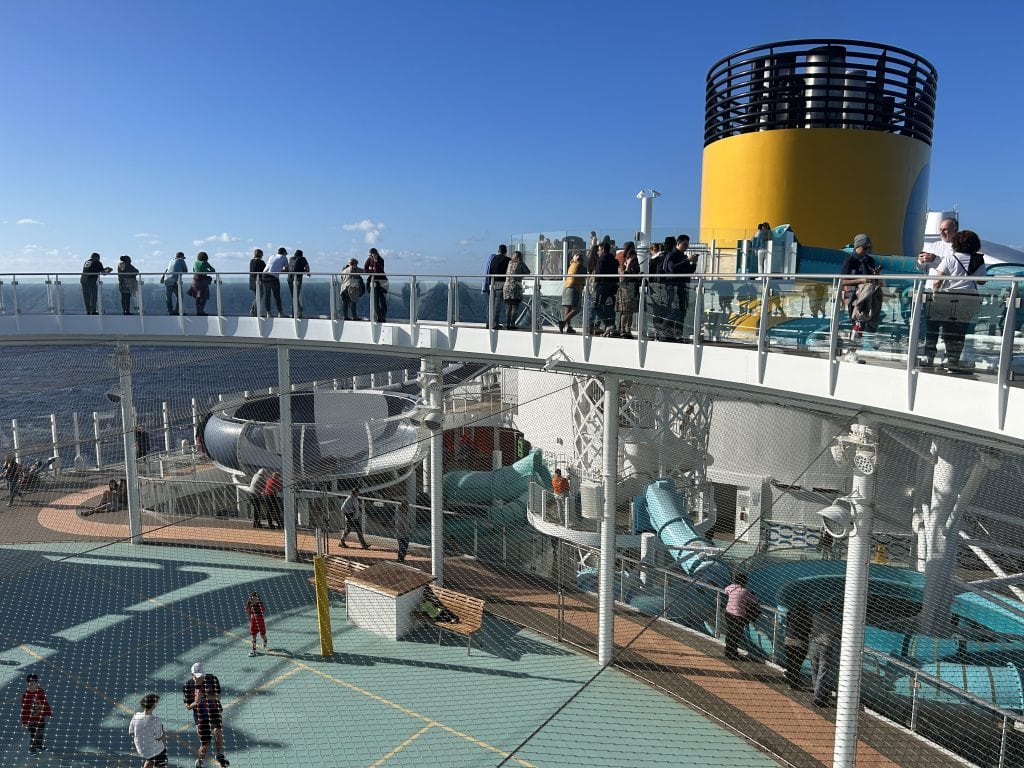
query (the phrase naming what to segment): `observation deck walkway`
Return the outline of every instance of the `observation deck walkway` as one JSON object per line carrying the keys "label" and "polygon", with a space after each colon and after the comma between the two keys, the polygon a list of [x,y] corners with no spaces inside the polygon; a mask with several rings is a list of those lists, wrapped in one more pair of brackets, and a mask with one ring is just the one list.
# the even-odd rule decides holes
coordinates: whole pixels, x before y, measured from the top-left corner
{"label": "observation deck walkway", "polygon": [[341,275],[307,275],[301,292],[304,318],[250,316],[251,294],[245,289],[247,275],[216,275],[205,317],[183,312],[185,296],[178,295],[178,314],[168,314],[156,275],[141,275],[137,311],[130,315],[106,313],[103,308],[113,306],[117,280],[108,279],[99,288],[98,315],[85,314],[77,275],[0,275],[0,341],[25,344],[207,342],[211,344],[270,344],[540,368],[587,375],[611,373],[634,379],[713,388],[718,392],[810,405],[848,414],[861,409],[1005,445],[1024,445],[1024,392],[1019,385],[1024,373],[1024,315],[1018,309],[1022,277],[990,279],[983,287],[978,310],[969,318],[963,361],[967,366],[954,374],[921,367],[929,306],[925,279],[917,274],[884,278],[882,320],[877,330],[853,341],[837,276],[784,276],[710,275],[693,277],[687,285],[688,309],[682,316],[665,296],[665,276],[656,283],[642,279],[634,339],[608,338],[590,332],[606,313],[585,294],[579,334],[559,333],[561,278],[526,277],[520,330],[492,330],[496,303],[478,290],[481,277],[390,276],[390,317],[383,323],[343,319],[338,309]]}

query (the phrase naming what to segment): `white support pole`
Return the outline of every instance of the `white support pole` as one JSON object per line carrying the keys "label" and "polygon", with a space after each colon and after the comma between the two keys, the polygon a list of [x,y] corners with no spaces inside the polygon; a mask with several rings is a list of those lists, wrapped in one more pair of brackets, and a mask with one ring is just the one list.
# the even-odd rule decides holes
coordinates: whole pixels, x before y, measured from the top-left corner
{"label": "white support pole", "polygon": [[59,467],[59,461],[60,457],[58,436],[57,429],[57,419],[55,414],[50,414],[50,426],[52,446],[52,455],[55,467]]}
{"label": "white support pole", "polygon": [[100,427],[100,416],[99,412],[93,412],[93,421],[94,441],[96,464],[96,469],[101,469],[103,465],[102,460],[101,432]]}
{"label": "white support pole", "polygon": [[18,420],[16,419],[12,419],[12,434],[13,450],[16,462],[21,463],[21,453],[20,451],[21,443],[19,431]]}
{"label": "white support pole", "polygon": [[170,454],[172,450],[172,445],[171,428],[169,404],[165,401],[161,405],[164,446],[165,453]]}
{"label": "white support pole", "polygon": [[77,411],[73,411],[72,414],[72,420],[75,450],[76,468],[81,455],[81,438],[79,418]]}
{"label": "white support pole", "polygon": [[605,384],[603,409],[604,423],[603,459],[604,506],[601,533],[598,606],[598,663],[604,666],[610,662],[613,650],[614,592],[617,460],[618,424],[619,377],[607,374]]}
{"label": "white support pole", "polygon": [[298,558],[296,533],[295,480],[293,461],[293,445],[291,403],[290,362],[290,349],[281,345],[277,351],[280,421],[280,441],[282,462],[283,506],[285,549],[285,559],[290,562],[296,562]]}
{"label": "white support pole", "polygon": [[[833,764],[834,768],[851,768],[855,765],[857,742],[864,642],[864,631],[871,546],[872,520],[877,470],[877,451],[874,451],[874,471],[870,474],[864,474],[859,463],[855,461],[852,491],[854,528],[848,541],[843,617],[838,675],[836,721]],[[862,417],[860,423],[871,430],[871,435],[876,434],[874,422]]]}
{"label": "white support pole", "polygon": [[198,445],[199,415],[198,403],[197,398],[193,397],[191,400],[191,412],[193,429],[192,430],[192,441],[193,445]]}
{"label": "white support pole", "polygon": [[130,348],[124,344],[120,344],[115,354],[116,365],[119,373],[120,400],[127,492],[130,542],[135,545],[141,545],[143,541],[141,515],[141,505],[136,457],[135,416],[133,401]]}
{"label": "white support pole", "polygon": [[[438,586],[443,586],[444,544],[443,517],[443,427],[433,431],[430,438],[430,474],[429,481],[431,520],[431,571]],[[443,406],[443,395],[441,387],[441,369],[438,361],[424,357],[421,362],[421,371],[423,375],[423,395],[429,407],[440,412]]]}

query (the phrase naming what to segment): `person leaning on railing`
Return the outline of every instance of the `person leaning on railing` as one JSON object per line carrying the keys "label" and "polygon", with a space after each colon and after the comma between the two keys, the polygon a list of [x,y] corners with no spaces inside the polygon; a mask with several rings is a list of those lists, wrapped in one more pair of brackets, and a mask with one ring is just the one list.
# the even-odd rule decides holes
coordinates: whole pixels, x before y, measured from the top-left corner
{"label": "person leaning on railing", "polygon": [[926,319],[926,339],[922,367],[933,367],[940,332],[946,349],[946,369],[953,374],[970,370],[961,361],[967,330],[981,305],[977,287],[984,281],[957,279],[969,276],[982,276],[987,274],[979,236],[971,230],[963,230],[955,233],[951,239],[952,251],[941,257],[923,252],[918,257],[919,265],[928,266],[930,274],[938,279],[929,281],[932,292]]}
{"label": "person leaning on railing", "polygon": [[576,334],[571,322],[581,311],[582,296],[586,283],[586,272],[582,259],[582,253],[576,249],[572,254],[570,263],[567,270],[567,276],[563,284],[561,304],[563,316],[558,325],[560,333]]}

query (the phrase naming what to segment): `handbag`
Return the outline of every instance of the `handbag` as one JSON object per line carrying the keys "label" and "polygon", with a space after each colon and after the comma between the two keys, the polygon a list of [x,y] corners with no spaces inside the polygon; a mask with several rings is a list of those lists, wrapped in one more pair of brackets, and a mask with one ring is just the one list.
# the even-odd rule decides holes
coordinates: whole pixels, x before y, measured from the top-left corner
{"label": "handbag", "polygon": [[926,300],[926,316],[930,321],[970,322],[980,308],[981,302],[980,296],[976,294],[939,291],[931,293]]}

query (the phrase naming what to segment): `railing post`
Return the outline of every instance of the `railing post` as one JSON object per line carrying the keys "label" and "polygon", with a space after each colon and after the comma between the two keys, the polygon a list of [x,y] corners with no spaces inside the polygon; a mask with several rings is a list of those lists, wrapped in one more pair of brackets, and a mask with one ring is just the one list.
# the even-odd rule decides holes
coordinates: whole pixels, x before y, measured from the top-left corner
{"label": "railing post", "polygon": [[20,464],[22,459],[20,449],[21,444],[18,424],[18,420],[16,418],[11,420],[12,428],[12,432],[13,452],[15,457],[15,461]]}
{"label": "railing post", "polygon": [[16,275],[13,275],[11,280],[13,308],[14,314],[17,315],[21,313],[17,288],[19,284]]}
{"label": "railing post", "polygon": [[98,276],[96,280],[97,295],[96,300],[96,307],[97,313],[101,315],[104,314],[103,301],[103,282],[102,278]]}
{"label": "railing post", "polygon": [[58,437],[57,428],[57,419],[56,414],[50,414],[50,425],[52,445],[52,456],[55,468],[59,466],[59,458],[60,458]]}
{"label": "railing post", "polygon": [[583,290],[582,301],[582,322],[581,332],[588,337],[591,333],[592,296],[586,285]]}
{"label": "railing post", "polygon": [[138,311],[140,315],[144,315],[143,293],[144,295],[144,278],[141,274],[137,279],[137,293]]}
{"label": "railing post", "polygon": [[1008,719],[1005,714],[1002,719],[998,765],[997,768],[1004,768],[1006,760],[1008,745]]}
{"label": "railing post", "polygon": [[96,468],[101,469],[103,465],[102,458],[100,419],[100,413],[94,411],[93,414],[94,438],[94,442],[96,462]]}
{"label": "railing post", "polygon": [[456,314],[456,307],[458,287],[458,278],[450,275],[449,280],[446,307],[446,323],[449,329],[454,325]]}
{"label": "railing post", "polygon": [[479,542],[478,540],[479,524],[475,519],[473,522],[473,557],[476,558],[478,557],[478,546]]}
{"label": "railing post", "polygon": [[488,282],[488,298],[487,321],[487,325],[488,329],[493,329],[495,326],[495,300],[494,296],[495,292],[494,280]]}
{"label": "railing post", "polygon": [[214,274],[214,281],[217,306],[217,315],[220,319],[224,317],[221,285],[222,287],[222,281],[219,273]]}
{"label": "railing post", "polygon": [[419,321],[418,316],[417,293],[417,279],[415,275],[411,275],[410,280],[409,307],[409,315],[410,333],[412,333],[414,328]]}
{"label": "railing post", "polygon": [[909,728],[911,732],[916,732],[916,728],[919,704],[918,693],[920,686],[920,681],[916,672],[912,674],[911,683],[911,714]]}
{"label": "railing post", "polygon": [[537,333],[541,330],[540,313],[541,306],[540,285],[540,280],[539,276],[535,276],[533,280],[533,292],[531,312],[531,332]]}
{"label": "railing post", "polygon": [[332,321],[336,320],[337,316],[338,281],[338,276],[332,273],[330,276],[329,285],[329,319]]}
{"label": "railing post", "polygon": [[57,314],[64,314],[63,299],[63,284],[58,274],[54,279],[54,286],[55,308]]}
{"label": "railing post", "polygon": [[775,663],[777,659],[777,645],[779,622],[779,617],[778,612],[773,610],[772,613],[772,651],[770,659]]}
{"label": "railing post", "polygon": [[717,591],[716,590],[715,596],[714,636],[717,639],[720,635],[721,605],[721,599],[722,593]]}
{"label": "railing post", "polygon": [[1019,293],[1019,283],[1015,280],[1011,285],[1005,314],[1002,341],[998,365],[997,388],[997,422],[1000,429],[1004,429],[1006,417],[1013,357],[1016,319],[1016,309]]}

